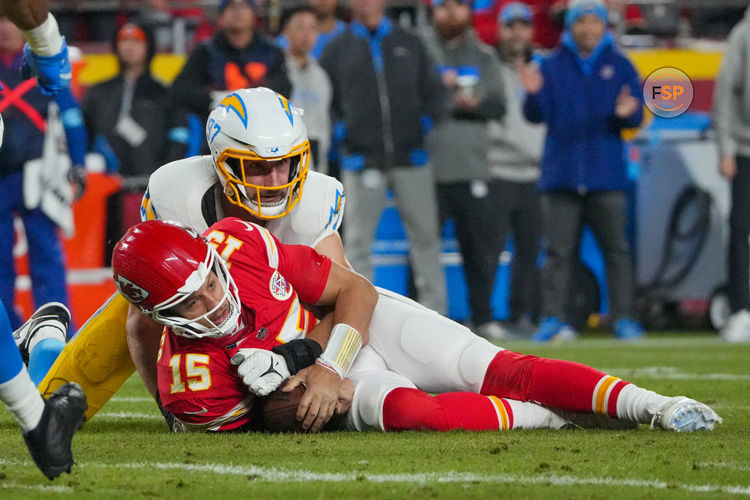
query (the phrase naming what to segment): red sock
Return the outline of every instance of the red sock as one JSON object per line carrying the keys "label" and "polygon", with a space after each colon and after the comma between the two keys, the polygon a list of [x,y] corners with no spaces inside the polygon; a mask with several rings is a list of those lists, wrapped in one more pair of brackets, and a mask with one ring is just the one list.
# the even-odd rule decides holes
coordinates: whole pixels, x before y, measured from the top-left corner
{"label": "red sock", "polygon": [[507,402],[494,396],[484,396],[476,393],[464,392],[445,393],[432,396],[418,389],[404,388],[396,388],[386,396],[383,406],[383,423],[386,431],[414,430],[422,429],[440,431],[459,429],[476,431],[484,430],[513,429],[513,413]]}
{"label": "red sock", "polygon": [[491,395],[524,401],[533,401],[558,409],[587,413],[594,411],[616,417],[616,403],[619,393],[628,382],[609,376],[603,372],[582,364],[568,361],[543,358],[507,351],[499,352],[489,365],[480,394]]}

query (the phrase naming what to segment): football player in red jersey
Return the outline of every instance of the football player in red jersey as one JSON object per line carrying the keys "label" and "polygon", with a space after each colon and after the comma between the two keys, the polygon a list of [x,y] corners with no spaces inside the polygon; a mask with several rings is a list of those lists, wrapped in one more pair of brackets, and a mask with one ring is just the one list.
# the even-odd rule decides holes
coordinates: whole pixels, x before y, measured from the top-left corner
{"label": "football player in red jersey", "polygon": [[[132,228],[118,244],[112,257],[115,282],[123,295],[154,320],[169,327],[163,339],[158,364],[158,385],[162,403],[187,428],[222,430],[244,428],[252,422],[251,394],[266,395],[290,377],[286,391],[305,380],[338,390],[312,398],[306,391],[297,414],[307,430],[318,431],[335,410],[342,379],[350,376],[355,389],[345,425],[354,430],[468,429],[559,428],[572,424],[616,426],[615,422],[648,423],[673,431],[711,430],[722,420],[710,407],[689,398],[662,396],[582,364],[519,354],[496,347],[434,312],[412,313],[418,306],[403,298],[377,292],[366,280],[306,246],[282,244],[264,228],[235,218],[226,218],[207,229],[205,239],[177,225],[161,221],[146,221]],[[304,303],[334,307],[332,322],[316,330]],[[463,363],[467,357],[489,363],[486,367]],[[465,346],[471,353],[462,352],[456,346]]]}
{"label": "football player in red jersey", "polygon": [[[307,391],[301,402],[303,426],[317,432],[330,418],[339,403],[341,413],[348,407],[347,401],[339,402],[340,372],[347,370],[362,343],[366,343],[369,322],[377,300],[377,292],[367,280],[303,245],[281,245],[265,228],[229,217],[211,227],[205,238],[174,224],[157,220],[139,224],[130,230],[117,245],[113,255],[114,278],[119,291],[151,318],[169,327],[162,337],[157,365],[159,393],[162,404],[186,427],[210,430],[231,430],[252,425],[252,393],[267,395],[292,373],[307,384],[329,388],[322,391]],[[336,307],[320,326],[314,316],[302,303]],[[341,344],[334,351],[324,350],[319,346],[329,344],[331,329],[334,341],[338,332],[344,332]],[[238,353],[239,373],[247,375],[247,387],[230,361]]]}

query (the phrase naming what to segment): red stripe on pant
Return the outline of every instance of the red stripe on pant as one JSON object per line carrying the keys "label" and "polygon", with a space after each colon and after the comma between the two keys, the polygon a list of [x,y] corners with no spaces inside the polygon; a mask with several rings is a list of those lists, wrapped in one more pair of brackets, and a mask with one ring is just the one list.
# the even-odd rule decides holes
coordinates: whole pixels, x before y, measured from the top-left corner
{"label": "red stripe on pant", "polygon": [[[383,406],[383,422],[385,431],[423,430],[446,431],[460,429],[473,431],[486,430],[496,430],[500,428],[497,411],[489,398],[476,393],[464,392],[445,393],[432,396],[418,389],[406,388],[395,388],[386,396]],[[503,402],[508,414],[509,423],[513,421],[510,406]]]}
{"label": "red stripe on pant", "polygon": [[625,386],[630,383],[623,380],[619,380],[611,390],[608,400],[606,409],[608,416],[613,418],[617,418],[617,399],[620,393]]}
{"label": "red stripe on pant", "polygon": [[[541,403],[557,409],[588,413],[592,413],[592,399],[594,389],[605,373],[585,365],[569,361],[550,359],[527,355],[505,350],[498,353],[489,365],[481,390],[481,394],[490,395],[523,401],[531,401]],[[616,404],[616,393],[610,396],[608,408]]]}

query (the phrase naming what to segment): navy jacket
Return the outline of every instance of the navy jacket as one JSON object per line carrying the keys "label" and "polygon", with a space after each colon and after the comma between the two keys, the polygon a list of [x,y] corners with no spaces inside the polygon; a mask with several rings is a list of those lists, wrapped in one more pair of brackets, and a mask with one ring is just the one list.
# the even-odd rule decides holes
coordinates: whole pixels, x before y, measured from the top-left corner
{"label": "navy jacket", "polygon": [[211,98],[208,91],[219,90],[233,90],[265,86],[285,96],[290,96],[292,87],[287,75],[284,52],[260,33],[256,32],[249,45],[242,49],[237,49],[230,44],[223,32],[219,31],[209,40],[196,47],[189,56],[185,64],[173,82],[172,88],[176,101],[186,109],[202,118],[204,122],[211,110]]}
{"label": "navy jacket", "polygon": [[642,107],[628,119],[617,118],[614,113],[616,99],[622,88],[627,85],[632,96],[642,99],[641,83],[633,65],[614,45],[612,35],[607,33],[599,45],[587,59],[582,59],[570,35],[566,32],[559,47],[540,64],[545,86],[537,94],[527,95],[524,105],[524,113],[529,121],[546,123],[548,128],[542,162],[542,172],[539,184],[541,190],[575,190],[579,192],[615,190],[624,190],[627,185],[627,175],[623,152],[623,142],[620,135],[621,129],[639,126],[643,117]]}
{"label": "navy jacket", "polygon": [[445,111],[445,96],[441,80],[423,42],[414,34],[384,18],[377,30],[371,34],[361,23],[353,22],[348,29],[326,45],[320,63],[330,77],[333,90],[332,113],[334,122],[340,120],[346,126],[342,152],[346,155],[341,166],[346,169],[359,169],[366,165],[383,169],[395,166],[419,165],[425,163],[423,116],[429,116],[435,123]]}

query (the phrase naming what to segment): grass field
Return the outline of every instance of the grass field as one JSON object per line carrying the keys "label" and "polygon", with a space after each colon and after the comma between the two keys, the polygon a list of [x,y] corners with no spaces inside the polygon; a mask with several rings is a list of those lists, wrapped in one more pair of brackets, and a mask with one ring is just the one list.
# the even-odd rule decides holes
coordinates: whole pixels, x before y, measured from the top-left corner
{"label": "grass field", "polygon": [[33,465],[10,413],[0,411],[0,498],[175,498],[186,499],[241,498],[440,498],[737,498],[750,497],[750,346],[730,346],[707,334],[658,334],[636,344],[624,344],[596,334],[567,345],[534,345],[523,341],[505,343],[513,350],[586,363],[667,395],[688,395],[711,405],[725,420],[715,432],[678,434],[643,427],[637,431],[596,431],[592,430],[428,433],[344,433],[321,435],[240,435],[170,434],[138,378],[133,377],[91,422],[86,423],[73,442],[77,463],[72,473],[49,483]]}

